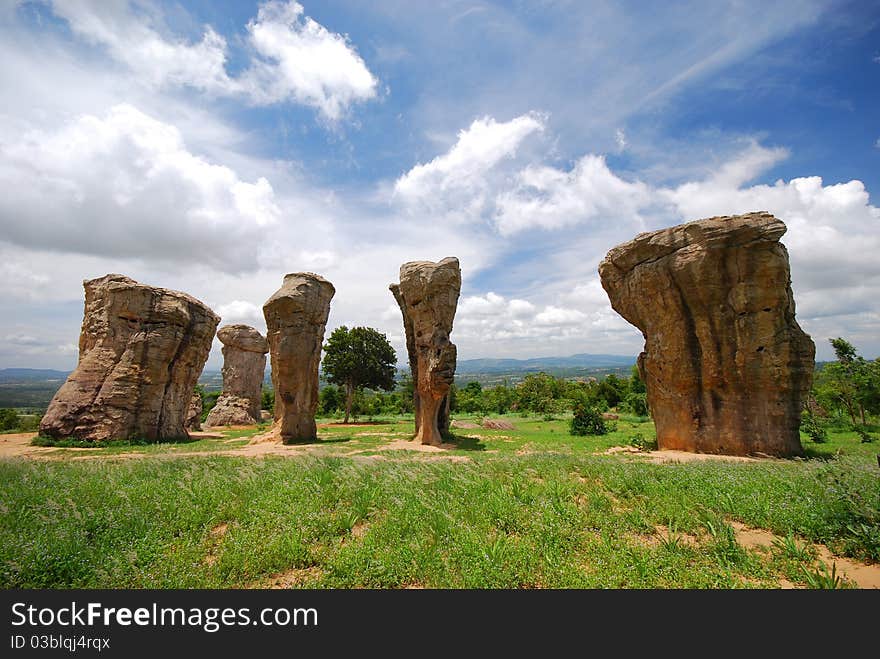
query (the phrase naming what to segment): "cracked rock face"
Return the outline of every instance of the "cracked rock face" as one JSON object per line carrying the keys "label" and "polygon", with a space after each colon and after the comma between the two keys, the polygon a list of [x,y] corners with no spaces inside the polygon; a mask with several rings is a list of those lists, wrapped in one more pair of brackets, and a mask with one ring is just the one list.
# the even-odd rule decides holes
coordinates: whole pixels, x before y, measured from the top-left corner
{"label": "cracked rock face", "polygon": [[331,300],[335,292],[333,285],[324,278],[312,273],[292,273],[285,276],[281,288],[267,300],[263,307],[267,328],[267,337],[271,360],[272,380],[275,391],[275,423],[270,433],[279,434],[283,443],[314,441],[317,436],[315,417],[318,400],[318,372],[325,329],[329,314]]}
{"label": "cracked rock face", "polygon": [[815,346],[796,321],[787,250],[778,240],[787,231],[784,223],[764,211],[737,216],[715,217],[643,234],[610,250],[599,266],[600,279],[614,309],[643,332],[646,347],[637,361],[647,388],[648,403],[655,422],[659,448],[718,454],[790,456],[803,454],[799,436],[800,413],[812,380]]}
{"label": "cracked rock face", "polygon": [[133,438],[155,440],[187,437],[185,426],[195,386],[209,354],[219,317],[202,302],[184,293],[144,285],[122,275],[111,274],[84,282],[85,294],[84,318],[80,337],[78,365],[53,398],[40,425],[41,434],[55,438],[75,438],[93,441]]}
{"label": "cracked rock face", "polygon": [[400,269],[400,282],[389,287],[402,312],[409,360],[415,386],[414,401],[416,421],[416,439],[424,444],[439,445],[449,426],[449,407],[448,392],[453,381],[456,363],[456,346],[449,340],[462,284],[458,258],[450,257],[435,263],[425,261],[404,263]]}
{"label": "cracked rock face", "polygon": [[266,354],[269,350],[267,341],[255,328],[245,325],[225,325],[218,330],[217,335],[223,346],[224,365],[222,369],[223,383],[223,392],[209,413],[205,422],[207,426],[237,425],[250,425],[260,422],[261,395],[266,363]]}

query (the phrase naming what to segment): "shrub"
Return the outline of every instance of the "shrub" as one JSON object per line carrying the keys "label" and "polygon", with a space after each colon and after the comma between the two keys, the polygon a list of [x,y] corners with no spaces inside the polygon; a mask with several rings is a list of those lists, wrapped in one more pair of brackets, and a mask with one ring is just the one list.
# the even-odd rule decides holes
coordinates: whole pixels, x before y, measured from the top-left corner
{"label": "shrub", "polygon": [[828,438],[826,429],[810,411],[804,411],[801,420],[800,429],[809,436],[811,440],[817,443],[826,443]]}
{"label": "shrub", "polygon": [[14,409],[4,408],[0,410],[0,431],[6,431],[16,429],[18,426],[18,416]]}
{"label": "shrub", "polygon": [[626,396],[624,402],[626,407],[634,414],[641,417],[645,417],[649,415],[647,403],[647,397],[645,393],[631,393]]}
{"label": "shrub", "polygon": [[862,443],[870,443],[875,441],[876,437],[870,434],[864,426],[859,426],[857,425],[852,428],[859,436]]}
{"label": "shrub", "polygon": [[575,403],[574,408],[574,415],[570,422],[570,433],[577,436],[592,435],[604,435],[611,431],[612,427],[606,423],[597,409],[581,401]]}
{"label": "shrub", "polygon": [[647,439],[640,433],[636,433],[629,438],[629,445],[634,447],[641,451],[651,451],[657,449],[657,443],[656,438],[652,439]]}

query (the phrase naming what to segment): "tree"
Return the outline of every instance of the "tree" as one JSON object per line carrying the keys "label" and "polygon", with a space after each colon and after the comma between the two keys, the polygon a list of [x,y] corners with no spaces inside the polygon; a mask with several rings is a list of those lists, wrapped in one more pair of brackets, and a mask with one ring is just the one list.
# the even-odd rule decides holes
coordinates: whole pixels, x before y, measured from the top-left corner
{"label": "tree", "polygon": [[348,423],[355,392],[365,387],[390,391],[395,387],[396,361],[396,353],[385,335],[372,328],[364,327],[355,327],[350,330],[344,325],[333,331],[324,347],[325,353],[322,364],[322,370],[329,383],[344,387],[346,398],[344,423]]}
{"label": "tree", "polygon": [[820,397],[831,401],[845,409],[853,425],[857,425],[856,414],[858,413],[861,425],[866,425],[866,411],[877,412],[880,407],[880,362],[866,360],[858,354],[855,347],[843,338],[829,339],[838,360],[825,366],[821,371],[817,387]]}

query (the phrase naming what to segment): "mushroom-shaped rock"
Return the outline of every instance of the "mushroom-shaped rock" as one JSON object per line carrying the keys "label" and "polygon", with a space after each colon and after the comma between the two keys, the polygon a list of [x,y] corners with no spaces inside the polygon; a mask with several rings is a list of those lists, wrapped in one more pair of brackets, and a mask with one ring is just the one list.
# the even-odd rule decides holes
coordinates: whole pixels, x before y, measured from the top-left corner
{"label": "mushroom-shaped rock", "polygon": [[389,287],[402,312],[409,360],[415,386],[414,401],[416,420],[416,439],[424,444],[440,445],[449,427],[449,407],[448,392],[453,381],[456,364],[456,346],[449,341],[461,288],[461,274],[458,258],[449,257],[437,262],[420,261],[404,263],[400,269],[400,282]]}
{"label": "mushroom-shaped rock", "polygon": [[132,438],[157,440],[187,437],[185,425],[195,385],[209,354],[219,317],[202,302],[184,293],[145,285],[119,274],[84,281],[85,295],[84,316],[79,343],[79,364],[53,398],[40,424],[41,434],[55,438],[74,438],[92,441]]}
{"label": "mushroom-shaped rock", "polygon": [[267,300],[263,307],[267,328],[267,337],[271,361],[272,380],[275,391],[275,422],[269,436],[279,436],[284,443],[312,441],[317,437],[315,416],[318,400],[318,372],[325,329],[329,314],[330,302],[335,292],[333,285],[324,278],[312,273],[292,273],[285,276],[281,288]]}
{"label": "mushroom-shaped rock", "polygon": [[223,345],[224,364],[222,369],[223,383],[223,391],[205,421],[207,426],[237,425],[249,425],[259,423],[262,387],[266,363],[266,354],[269,350],[267,340],[254,328],[246,325],[237,324],[221,326],[216,335]]}
{"label": "mushroom-shaped rock", "polygon": [[799,433],[801,408],[812,382],[815,346],[796,322],[787,249],[778,241],[786,230],[784,223],[765,211],[736,216],[714,217],[640,235],[610,250],[599,266],[600,279],[614,309],[643,332],[646,347],[638,359],[660,448],[719,454],[791,456],[803,454]]}

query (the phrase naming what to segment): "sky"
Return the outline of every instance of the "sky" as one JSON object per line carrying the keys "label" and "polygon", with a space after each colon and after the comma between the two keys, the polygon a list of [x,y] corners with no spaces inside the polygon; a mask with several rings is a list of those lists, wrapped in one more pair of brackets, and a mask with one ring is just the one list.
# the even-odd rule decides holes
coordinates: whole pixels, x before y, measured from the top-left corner
{"label": "sky", "polygon": [[[607,250],[639,233],[706,217],[765,210],[784,220],[798,322],[815,340],[818,360],[834,358],[828,338],[843,336],[872,359],[880,350],[880,3],[824,0],[647,3],[622,1],[322,0],[318,1],[0,0],[0,367],[74,368],[83,309],[83,281],[115,271],[148,284],[187,292],[206,303],[228,323],[245,323],[266,331],[261,308],[288,272],[316,271],[336,285],[327,332],[341,325],[374,327],[385,333],[405,362],[401,315],[388,288],[404,262],[458,256],[464,280],[453,332],[459,358],[558,356],[582,353],[637,355],[643,344],[641,333],[612,311],[596,271]],[[206,369],[220,368],[222,357],[216,340]]]}

